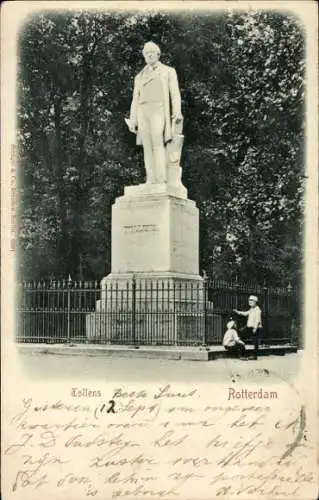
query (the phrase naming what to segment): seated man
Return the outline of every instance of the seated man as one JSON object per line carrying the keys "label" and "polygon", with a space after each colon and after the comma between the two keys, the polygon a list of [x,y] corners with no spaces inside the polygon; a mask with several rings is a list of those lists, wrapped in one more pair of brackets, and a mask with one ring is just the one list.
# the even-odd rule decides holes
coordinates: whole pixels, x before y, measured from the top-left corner
{"label": "seated man", "polygon": [[240,357],[243,357],[245,353],[245,345],[243,341],[239,337],[236,328],[236,323],[234,320],[230,320],[227,324],[227,329],[224,336],[223,341],[223,345],[227,352],[232,355]]}

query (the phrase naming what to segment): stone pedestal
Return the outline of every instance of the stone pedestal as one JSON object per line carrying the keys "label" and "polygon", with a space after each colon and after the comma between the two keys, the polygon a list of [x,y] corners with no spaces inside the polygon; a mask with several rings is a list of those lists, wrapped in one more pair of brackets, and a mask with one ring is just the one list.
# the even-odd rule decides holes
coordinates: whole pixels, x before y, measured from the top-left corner
{"label": "stone pedestal", "polygon": [[161,276],[182,274],[192,277],[198,277],[198,261],[199,257],[198,242],[198,210],[194,202],[176,195],[177,188],[164,185],[148,185],[126,187],[124,196],[117,199],[112,209],[112,255],[111,276],[126,273],[160,273]]}
{"label": "stone pedestal", "polygon": [[184,344],[201,345],[204,341],[205,318],[207,319],[210,309],[209,305],[205,299],[206,295],[205,284],[200,276],[191,278],[187,275],[168,273],[136,273],[112,274],[102,280],[101,298],[96,305],[96,311],[87,316],[87,334],[90,341],[95,341],[119,344],[175,345]]}
{"label": "stone pedestal", "polygon": [[111,273],[101,281],[101,297],[96,306],[96,312],[87,316],[87,335],[90,341],[100,341],[118,343],[175,344],[182,343],[182,338],[188,328],[188,342],[202,343],[201,333],[203,329],[207,307],[203,280],[199,274],[199,214],[195,203],[187,198],[187,192],[180,180],[180,167],[172,164],[169,167],[171,184],[147,184],[125,187],[124,196],[117,198],[112,208],[112,252]]}

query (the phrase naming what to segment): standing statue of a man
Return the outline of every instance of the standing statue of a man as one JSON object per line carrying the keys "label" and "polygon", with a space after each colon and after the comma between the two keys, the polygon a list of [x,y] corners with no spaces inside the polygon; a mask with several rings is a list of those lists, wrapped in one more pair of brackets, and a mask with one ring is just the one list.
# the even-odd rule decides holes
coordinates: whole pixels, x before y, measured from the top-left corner
{"label": "standing statue of a man", "polygon": [[133,96],[130,113],[130,118],[127,122],[130,131],[137,134],[137,145],[143,145],[144,153],[144,160],[146,171],[146,183],[167,183],[167,169],[166,146],[173,138],[175,127],[181,123],[183,118],[181,112],[181,99],[177,76],[175,69],[160,62],[160,49],[154,42],[148,42],[144,45],[143,54],[146,64],[142,71],[135,78]]}

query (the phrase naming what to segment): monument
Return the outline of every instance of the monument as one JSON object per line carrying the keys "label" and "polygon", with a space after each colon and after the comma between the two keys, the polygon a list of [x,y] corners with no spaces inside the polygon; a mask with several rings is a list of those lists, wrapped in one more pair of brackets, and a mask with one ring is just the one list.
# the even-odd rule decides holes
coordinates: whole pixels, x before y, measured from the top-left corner
{"label": "monument", "polygon": [[[143,53],[146,65],[135,78],[132,103],[129,118],[125,120],[131,133],[136,134],[136,142],[143,147],[146,180],[144,184],[124,187],[124,196],[117,197],[112,208],[112,238],[111,273],[101,280],[101,299],[97,305],[96,312],[87,317],[87,335],[90,340],[99,335],[111,341],[120,337],[117,331],[116,322],[105,319],[109,313],[120,311],[125,314],[125,308],[131,309],[132,282],[143,283],[136,301],[140,307],[155,307],[152,294],[157,287],[157,301],[164,293],[164,289],[179,289],[179,297],[176,293],[166,306],[169,311],[178,311],[185,314],[192,300],[187,293],[187,287],[197,287],[197,302],[203,302],[203,280],[199,274],[199,215],[195,202],[188,199],[186,188],[182,185],[180,161],[184,137],[182,133],[183,119],[181,111],[181,97],[175,69],[160,62],[160,48],[151,41],[144,45]],[[165,344],[168,329],[161,323],[158,329],[158,317],[156,339]],[[143,341],[143,325],[134,334],[136,342]],[[125,294],[125,300],[115,306],[114,294],[116,288],[118,296]],[[172,313],[169,327],[170,331],[174,330],[176,322]],[[179,332],[174,331],[175,340]]]}

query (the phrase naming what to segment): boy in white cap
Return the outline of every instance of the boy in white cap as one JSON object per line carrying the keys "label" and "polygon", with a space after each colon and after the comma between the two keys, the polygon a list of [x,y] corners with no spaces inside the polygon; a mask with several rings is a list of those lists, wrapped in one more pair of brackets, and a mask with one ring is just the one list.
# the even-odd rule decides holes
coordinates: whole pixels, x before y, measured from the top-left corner
{"label": "boy in white cap", "polygon": [[254,295],[250,295],[248,300],[250,308],[248,311],[242,311],[234,310],[235,313],[243,316],[247,316],[247,324],[246,329],[249,336],[253,336],[255,341],[254,344],[254,354],[253,359],[257,359],[258,355],[258,350],[260,330],[262,326],[261,315],[261,308],[257,305],[258,297]]}
{"label": "boy in white cap", "polygon": [[243,357],[245,353],[245,345],[243,341],[239,337],[236,328],[236,323],[233,319],[227,322],[227,329],[224,336],[223,341],[223,345],[229,354],[233,354],[240,357]]}

